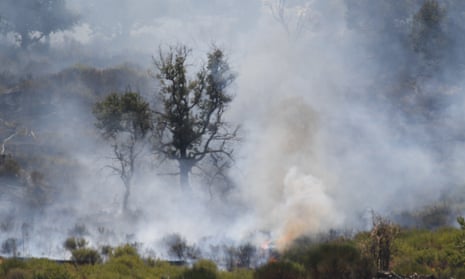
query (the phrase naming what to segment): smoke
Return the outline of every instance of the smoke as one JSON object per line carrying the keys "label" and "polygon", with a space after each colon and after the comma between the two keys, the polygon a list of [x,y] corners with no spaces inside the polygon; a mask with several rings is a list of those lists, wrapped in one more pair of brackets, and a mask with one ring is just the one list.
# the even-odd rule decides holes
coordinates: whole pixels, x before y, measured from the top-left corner
{"label": "smoke", "polygon": [[[134,216],[129,220],[120,214],[123,185],[105,165],[111,164],[111,148],[96,136],[88,103],[80,103],[60,93],[92,92],[94,85],[82,80],[54,86],[54,107],[36,108],[43,117],[33,120],[33,128],[38,139],[55,139],[40,146],[47,150],[52,145],[59,146],[69,159],[64,164],[57,161],[47,174],[67,173],[49,184],[64,186],[40,212],[13,206],[29,190],[21,188],[2,195],[3,232],[5,236],[22,239],[24,254],[66,257],[61,242],[70,235],[82,234],[95,245],[137,242],[156,251],[157,256],[168,257],[159,242],[167,235],[179,232],[189,243],[238,244],[250,241],[256,244],[272,240],[279,249],[283,249],[299,236],[326,232],[331,229],[366,228],[367,223],[363,216],[369,210],[393,215],[423,207],[443,199],[456,196],[464,179],[464,105],[463,90],[464,56],[460,47],[464,39],[458,35],[463,28],[462,5],[456,1],[438,1],[445,11],[444,20],[434,32],[440,32],[429,49],[418,49],[419,37],[425,29],[415,18],[423,3],[380,1],[249,1],[182,0],[170,1],[87,1],[67,0],[68,8],[81,17],[78,24],[69,29],[50,34],[48,52],[38,51],[10,57],[12,75],[26,75],[28,71],[40,77],[80,63],[103,68],[129,63],[137,64],[134,77],[139,83],[130,85],[132,78],[117,78],[112,88],[100,87],[102,96],[115,90],[124,91],[128,85],[136,87],[152,103],[156,85],[144,70],[152,67],[151,57],[161,47],[183,42],[193,49],[192,65],[198,63],[213,44],[224,48],[238,77],[232,89],[235,99],[226,116],[230,122],[242,124],[241,140],[236,147],[236,162],[229,174],[235,186],[227,195],[220,195],[213,184],[211,194],[201,180],[194,177],[193,191],[189,196],[179,190],[177,178],[169,175],[169,169],[155,169],[149,164],[140,165],[129,202]],[[464,208],[457,198],[452,210],[455,214]],[[14,48],[10,34],[4,38],[8,43],[8,49]],[[147,149],[144,160],[153,163],[153,158]],[[84,225],[86,230],[76,231],[76,226]],[[22,111],[12,114],[21,120]],[[91,77],[104,72],[90,72]]]}

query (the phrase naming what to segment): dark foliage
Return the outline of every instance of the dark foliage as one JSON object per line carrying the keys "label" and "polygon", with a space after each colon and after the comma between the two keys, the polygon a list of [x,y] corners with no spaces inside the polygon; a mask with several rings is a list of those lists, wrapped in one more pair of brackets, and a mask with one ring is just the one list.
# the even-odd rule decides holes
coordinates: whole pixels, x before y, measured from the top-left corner
{"label": "dark foliage", "polygon": [[70,251],[74,251],[74,250],[86,247],[88,243],[84,238],[79,238],[71,237],[66,239],[63,245],[66,250]]}
{"label": "dark foliage", "polygon": [[256,279],[305,279],[309,277],[306,274],[305,269],[299,264],[287,261],[280,261],[276,262],[271,262],[263,266],[256,269],[254,277]]}
{"label": "dark foliage", "polygon": [[227,144],[236,138],[236,129],[230,132],[229,125],[223,120],[223,115],[233,98],[226,91],[235,78],[230,69],[223,51],[217,48],[213,49],[208,55],[207,65],[199,70],[193,79],[189,79],[187,72],[187,60],[191,51],[186,46],[178,46],[165,53],[160,50],[159,57],[155,59],[156,77],[161,85],[158,95],[163,106],[162,110],[156,111],[155,148],[158,156],[179,162],[180,183],[183,188],[189,188],[189,174],[194,167],[207,156],[225,156],[231,158],[232,150]]}
{"label": "dark foliage", "polygon": [[178,260],[182,260],[183,261],[191,259],[198,259],[200,256],[200,251],[193,245],[189,245],[185,239],[180,235],[175,233],[169,235],[164,238],[164,242],[168,250],[168,254]]}
{"label": "dark foliage", "polygon": [[80,248],[76,249],[71,252],[72,254],[71,260],[80,265],[85,264],[89,264],[93,265],[101,262],[102,260],[100,255],[97,250],[90,248]]}
{"label": "dark foliage", "polygon": [[192,268],[184,272],[179,278],[180,279],[215,279],[219,278],[217,268],[215,263],[207,260],[201,260],[194,264]]}
{"label": "dark foliage", "polygon": [[127,92],[122,95],[115,93],[109,95],[102,101],[95,104],[93,112],[97,120],[96,125],[100,130],[104,138],[109,141],[113,149],[114,157],[114,165],[109,166],[112,170],[120,176],[125,188],[123,203],[123,211],[127,212],[132,181],[136,168],[136,161],[143,150],[143,146],[147,135],[152,129],[152,117],[151,110],[148,103],[141,97],[139,93],[131,92]]}
{"label": "dark foliage", "polygon": [[15,258],[16,257],[19,255],[18,248],[19,244],[19,240],[15,238],[8,238],[2,242],[2,247],[1,245],[2,251],[1,249],[2,253],[10,254],[11,256]]}

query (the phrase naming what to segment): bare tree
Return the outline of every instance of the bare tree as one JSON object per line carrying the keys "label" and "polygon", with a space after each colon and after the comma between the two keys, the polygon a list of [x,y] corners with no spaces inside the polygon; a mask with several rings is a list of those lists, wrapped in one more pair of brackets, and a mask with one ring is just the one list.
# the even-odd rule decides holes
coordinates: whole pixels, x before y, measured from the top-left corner
{"label": "bare tree", "polygon": [[193,245],[189,245],[185,239],[180,235],[176,233],[172,233],[174,234],[167,235],[163,240],[168,249],[168,254],[173,257],[180,261],[185,261],[191,259],[198,259],[201,254],[199,249]]}
{"label": "bare tree", "polygon": [[227,269],[231,271],[237,268],[251,268],[255,266],[257,262],[259,256],[257,252],[257,248],[250,243],[245,243],[237,247],[233,246],[224,246],[225,260],[225,264]]}
{"label": "bare tree", "polygon": [[18,239],[14,238],[9,238],[5,240],[4,240],[2,244],[2,252],[7,254],[11,254],[11,256],[15,258],[19,256],[18,247],[19,243]]}
{"label": "bare tree", "polygon": [[219,194],[219,197],[225,197],[235,186],[233,179],[228,175],[228,171],[233,167],[233,163],[228,157],[222,156],[219,154],[210,154],[201,164],[197,164],[196,168],[200,171],[199,174],[203,185],[207,187],[210,199],[214,198],[215,194]]}
{"label": "bare tree", "polygon": [[230,125],[223,120],[223,115],[232,99],[231,95],[225,92],[236,77],[231,71],[228,63],[222,50],[215,48],[208,54],[206,66],[201,67],[193,79],[189,79],[187,73],[187,60],[191,50],[184,46],[170,47],[168,53],[160,50],[158,58],[153,60],[157,71],[155,77],[159,80],[161,85],[158,94],[163,108],[155,112],[156,116],[155,139],[155,151],[161,158],[177,161],[179,165],[180,183],[183,189],[189,189],[189,175],[194,167],[205,158],[214,154],[218,156],[224,156],[231,159],[233,150],[229,145],[231,141],[236,139],[237,127],[231,129]]}
{"label": "bare tree", "polygon": [[269,0],[264,3],[269,7],[272,16],[282,27],[285,31],[289,39],[295,39],[300,37],[304,31],[310,28],[314,24],[315,20],[315,16],[312,12],[310,6],[310,1],[299,1],[303,3],[291,5],[288,0]]}
{"label": "bare tree", "polygon": [[127,212],[131,186],[133,177],[136,169],[136,161],[143,150],[144,142],[148,133],[152,128],[151,111],[148,103],[137,93],[131,92],[127,92],[121,96],[115,93],[109,95],[103,101],[96,104],[93,111],[97,121],[96,125],[102,132],[102,136],[111,143],[114,155],[113,160],[114,164],[107,166],[120,176],[125,188],[123,203],[123,212]]}
{"label": "bare tree", "polygon": [[388,271],[389,269],[393,241],[399,232],[399,228],[387,219],[373,213],[373,227],[371,231],[371,253],[375,261],[378,270],[384,271]]}

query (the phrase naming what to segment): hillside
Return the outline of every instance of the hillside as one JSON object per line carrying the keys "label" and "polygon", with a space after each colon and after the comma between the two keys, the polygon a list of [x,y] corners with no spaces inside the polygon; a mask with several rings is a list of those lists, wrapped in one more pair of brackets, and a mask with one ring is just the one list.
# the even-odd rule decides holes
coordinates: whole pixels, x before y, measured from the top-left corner
{"label": "hillside", "polygon": [[[152,80],[144,70],[128,65],[106,69],[99,69],[77,65],[52,74],[47,74],[36,78],[20,79],[14,84],[6,83],[0,84],[0,137],[2,144],[2,156],[8,159],[1,164],[8,170],[8,161],[16,162],[16,169],[12,169],[10,174],[5,170],[5,175],[11,177],[10,185],[27,186],[32,187],[31,173],[39,173],[51,192],[67,191],[72,185],[73,177],[79,174],[81,166],[74,158],[76,154],[84,155],[92,150],[92,143],[99,140],[99,136],[94,126],[94,119],[92,115],[92,107],[96,101],[113,92],[123,92],[129,88],[135,88],[146,94],[154,89]],[[11,189],[3,186],[2,193],[7,196]]]}

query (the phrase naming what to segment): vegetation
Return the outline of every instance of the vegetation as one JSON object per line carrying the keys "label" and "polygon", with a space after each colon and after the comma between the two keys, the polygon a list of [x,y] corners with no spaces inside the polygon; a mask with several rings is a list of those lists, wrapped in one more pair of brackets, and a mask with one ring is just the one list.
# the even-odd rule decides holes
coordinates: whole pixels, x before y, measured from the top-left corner
{"label": "vegetation", "polygon": [[373,215],[373,226],[370,235],[371,239],[371,243],[369,247],[370,252],[374,260],[375,260],[376,266],[379,270],[385,271],[389,270],[391,257],[392,249],[393,242],[398,232],[398,227],[385,218],[379,216]]}
{"label": "vegetation", "polygon": [[192,259],[198,259],[200,256],[200,251],[193,245],[189,245],[185,239],[181,235],[177,234],[170,234],[164,238],[164,242],[167,247],[168,254],[172,257],[177,260],[184,261]]}
{"label": "vegetation", "polygon": [[[352,238],[339,238],[323,242],[300,242],[278,255],[274,254],[267,262],[253,269],[236,267],[228,272],[220,268],[212,261],[204,259],[197,259],[192,266],[174,264],[160,260],[141,257],[134,246],[126,245],[108,249],[109,257],[103,262],[96,250],[86,248],[85,240],[77,238],[66,239],[65,246],[81,252],[74,253],[70,262],[61,263],[45,259],[23,259],[17,258],[5,259],[0,266],[0,278],[154,278],[231,279],[330,279],[371,279],[375,277],[377,260],[375,256],[365,253],[363,246],[371,241],[371,232],[360,232]],[[462,249],[465,232],[461,229],[445,227],[434,231],[415,229],[401,229],[393,241],[389,271],[401,276],[408,276],[415,273],[431,276],[435,278],[462,278],[465,274],[465,254]],[[99,260],[91,260],[89,251],[98,254]]]}
{"label": "vegetation", "polygon": [[254,278],[259,279],[303,279],[307,278],[304,268],[299,264],[293,262],[287,261],[273,261],[257,269],[255,273]]}
{"label": "vegetation", "polygon": [[123,212],[127,212],[132,181],[137,165],[136,161],[140,155],[144,150],[144,145],[147,135],[152,130],[151,112],[149,105],[138,93],[132,92],[127,92],[121,96],[115,93],[108,95],[102,102],[97,102],[94,108],[94,114],[97,120],[96,126],[100,129],[104,138],[110,142],[114,155],[113,160],[116,164],[109,166],[114,172],[118,174],[123,182],[125,190],[123,202]]}
{"label": "vegetation", "polygon": [[[231,142],[237,139],[237,129],[225,121],[225,114],[233,99],[230,88],[235,79],[223,50],[214,47],[207,55],[205,65],[189,65],[191,50],[184,46],[176,46],[154,58],[156,88],[146,73],[130,65],[104,69],[78,65],[54,73],[29,71],[31,60],[19,71],[11,53],[0,53],[4,66],[0,75],[0,163],[1,197],[16,206],[12,216],[27,215],[31,222],[22,223],[21,234],[12,220],[5,218],[0,227],[5,236],[1,243],[1,253],[11,256],[0,263],[0,278],[178,278],[280,279],[374,278],[377,272],[393,272],[400,275],[423,274],[441,278],[465,278],[465,218],[458,217],[459,229],[451,227],[451,217],[458,212],[446,202],[426,208],[420,212],[407,212],[398,217],[404,221],[400,226],[386,219],[374,216],[371,231],[359,233],[352,237],[331,237],[322,241],[302,241],[280,253],[260,250],[248,243],[227,248],[225,259],[203,259],[198,247],[189,243],[178,233],[165,238],[167,252],[174,262],[142,257],[134,246],[128,245],[117,247],[91,247],[83,237],[88,233],[84,225],[76,225],[63,245],[70,255],[69,261],[60,262],[44,259],[24,259],[24,246],[29,236],[40,232],[32,226],[40,222],[35,217],[59,192],[68,194],[62,201],[72,201],[76,186],[71,175],[78,176],[80,163],[70,159],[88,145],[72,144],[88,138],[93,144],[98,135],[93,125],[95,120],[100,135],[111,145],[114,157],[111,167],[120,177],[124,186],[122,211],[128,211],[130,195],[138,161],[146,143],[152,144],[160,164],[166,159],[178,165],[181,186],[188,190],[190,174],[207,161],[217,168],[219,177],[226,180],[225,169],[230,166],[233,153]],[[348,0],[347,18],[351,31],[366,39],[373,52],[368,54],[369,60],[388,61],[391,68],[381,68],[375,95],[394,104],[394,113],[398,107],[409,117],[396,119],[404,130],[408,130],[409,120],[426,116],[421,128],[422,144],[432,148],[432,157],[447,161],[448,153],[460,153],[455,150],[441,151],[444,140],[463,142],[463,134],[459,128],[450,134],[447,125],[460,127],[460,123],[447,123],[446,112],[439,109],[457,93],[451,91],[453,77],[463,75],[465,55],[455,55],[462,50],[462,39],[453,38],[465,32],[457,32],[457,24],[448,16],[456,11],[449,9],[454,1],[379,1],[378,10],[368,12],[370,0]],[[15,39],[17,44],[11,47],[24,54],[38,44],[47,45],[48,37],[58,31],[71,28],[78,18],[66,9],[65,0],[1,0],[0,5],[0,36],[6,40]],[[293,22],[286,16],[288,1],[278,0],[270,7],[272,13],[290,35],[293,23],[309,19],[311,6],[306,7]],[[404,146],[403,133],[409,134],[415,131],[399,131],[394,143]],[[458,61],[455,67],[442,71],[454,57]],[[147,92],[155,90],[159,99],[151,100]],[[419,137],[407,137],[407,147]],[[125,90],[129,85],[134,86],[138,91]],[[64,131],[70,127],[72,131],[67,136]],[[439,144],[428,142],[438,138]],[[460,110],[459,102],[453,113]],[[48,62],[34,64],[40,67]],[[297,25],[296,35],[301,34]]]}
{"label": "vegetation", "polygon": [[232,159],[232,149],[228,146],[229,142],[235,139],[237,128],[231,131],[227,122],[223,119],[223,115],[232,99],[231,95],[226,91],[235,78],[222,50],[215,48],[207,55],[207,65],[199,70],[193,79],[189,79],[187,72],[188,58],[191,51],[186,46],[179,46],[170,49],[167,53],[160,51],[158,59],[155,59],[156,77],[161,85],[159,92],[162,109],[156,111],[156,119],[155,136],[157,141],[155,147],[156,153],[165,158],[176,161],[179,165],[180,183],[183,188],[189,188],[189,174],[194,166],[208,156],[213,157],[217,162],[223,155]]}
{"label": "vegetation", "polygon": [[180,185],[185,189],[189,189],[189,174],[194,166],[199,167],[199,162],[209,159],[217,169],[214,178],[224,174],[225,168],[229,166],[225,159],[232,159],[232,149],[228,143],[236,138],[237,128],[231,131],[228,123],[224,121],[223,115],[233,97],[225,91],[235,78],[230,69],[222,50],[215,48],[207,56],[207,65],[203,67],[196,73],[195,78],[190,80],[187,74],[187,61],[190,51],[184,46],[172,48],[166,53],[160,51],[159,58],[155,60],[156,72],[155,76],[160,84],[157,97],[160,104],[152,110],[149,104],[139,93],[129,92],[122,94],[114,93],[107,95],[105,99],[95,104],[93,112],[96,119],[96,125],[100,130],[104,138],[109,141],[113,149],[115,165],[110,166],[120,177],[125,187],[123,206],[123,211],[127,211],[132,179],[136,170],[136,161],[142,150],[148,134],[153,130],[154,138],[154,150],[158,157],[163,160],[167,159],[177,161],[179,168]]}
{"label": "vegetation", "polygon": [[87,247],[87,241],[83,238],[79,238],[69,237],[64,243],[64,248],[72,253],[71,259],[74,263],[78,265],[89,264],[93,265],[102,261],[101,257],[97,250]]}
{"label": "vegetation", "polygon": [[[0,265],[0,278],[148,278],[235,279],[327,279],[368,279],[377,278],[377,271],[387,272],[401,276],[420,274],[434,278],[462,278],[465,274],[465,260],[464,245],[465,233],[464,218],[458,217],[461,229],[445,227],[434,230],[399,228],[385,219],[376,218],[373,229],[369,232],[361,232],[350,238],[342,237],[321,238],[320,242],[308,238],[298,240],[285,251],[279,253],[270,251],[265,262],[255,267],[244,264],[236,265],[227,271],[223,270],[226,266],[219,268],[215,262],[199,257],[193,260],[192,266],[150,258],[141,257],[136,247],[129,244],[113,248],[106,245],[101,253],[90,247],[85,239],[78,237],[67,238],[63,246],[72,253],[71,261],[62,263],[44,259],[23,259],[14,257],[4,260]],[[391,234],[389,265],[387,268],[380,265],[380,252],[373,253],[373,242],[379,250],[385,245],[378,242],[383,228],[394,228],[396,234]],[[170,241],[172,253],[182,253],[174,256],[185,261],[189,245],[178,235],[171,235]],[[247,244],[234,248],[246,260],[250,260],[253,246]],[[106,256],[104,262],[101,256]]]}

